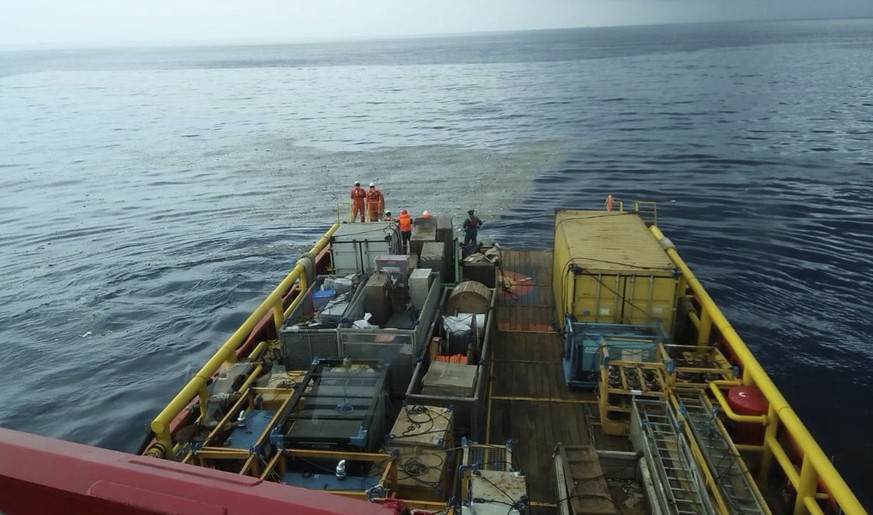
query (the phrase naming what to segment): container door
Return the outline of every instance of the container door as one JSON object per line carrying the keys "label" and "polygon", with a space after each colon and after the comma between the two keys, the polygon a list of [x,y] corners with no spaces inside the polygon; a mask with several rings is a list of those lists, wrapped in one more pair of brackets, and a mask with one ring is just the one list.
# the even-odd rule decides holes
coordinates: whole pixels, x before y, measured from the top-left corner
{"label": "container door", "polygon": [[679,278],[650,275],[631,275],[624,276],[624,284],[621,323],[634,324],[650,324],[656,321],[660,321],[667,332],[671,332],[675,311],[675,304]]}
{"label": "container door", "polygon": [[624,289],[625,279],[622,275],[594,273],[584,273],[575,276],[575,287],[572,311],[577,321],[582,322],[611,323],[621,323],[623,302],[622,293]]}

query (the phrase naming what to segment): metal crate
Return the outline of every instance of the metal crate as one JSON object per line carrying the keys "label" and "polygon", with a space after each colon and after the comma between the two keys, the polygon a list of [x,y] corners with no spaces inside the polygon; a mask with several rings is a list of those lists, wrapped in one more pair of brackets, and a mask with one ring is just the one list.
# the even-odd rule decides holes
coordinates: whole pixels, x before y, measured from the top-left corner
{"label": "metal crate", "polygon": [[[325,358],[342,357],[336,329],[317,326],[311,328],[298,326],[299,324],[315,321],[317,317],[312,300],[312,293],[320,289],[327,276],[319,276],[305,293],[297,306],[284,321],[279,333],[283,363],[287,370],[307,370],[313,361],[317,358]],[[350,293],[352,299],[349,303],[349,308],[353,305],[363,288],[362,283],[358,288]]]}
{"label": "metal crate", "polygon": [[325,330],[310,330],[282,331],[281,335],[283,364],[287,370],[305,370],[316,358],[325,358],[338,357],[342,355],[338,342],[336,329],[327,329]]}
{"label": "metal crate", "polygon": [[[416,363],[422,355],[432,333],[438,305],[441,286],[440,280],[436,279],[431,286],[424,306],[417,321],[412,329],[342,327],[337,330],[340,356],[356,359],[372,359],[390,363],[391,373],[391,395],[399,395],[406,391]],[[354,303],[347,315],[348,318],[356,320],[363,318],[363,294]]]}

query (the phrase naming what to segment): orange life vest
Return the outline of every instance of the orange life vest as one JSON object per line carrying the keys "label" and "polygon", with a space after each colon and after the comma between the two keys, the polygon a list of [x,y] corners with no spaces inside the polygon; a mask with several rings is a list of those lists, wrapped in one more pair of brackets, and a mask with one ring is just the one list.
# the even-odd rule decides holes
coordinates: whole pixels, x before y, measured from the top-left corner
{"label": "orange life vest", "polygon": [[399,225],[402,232],[410,232],[412,229],[412,221],[411,217],[407,214],[403,214],[401,213],[398,218]]}

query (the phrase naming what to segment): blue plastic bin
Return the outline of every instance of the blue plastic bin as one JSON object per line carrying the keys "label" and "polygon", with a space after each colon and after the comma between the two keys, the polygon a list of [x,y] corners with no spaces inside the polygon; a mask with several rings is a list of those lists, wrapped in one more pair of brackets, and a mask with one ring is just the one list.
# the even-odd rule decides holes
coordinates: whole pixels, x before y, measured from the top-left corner
{"label": "blue plastic bin", "polygon": [[324,308],[327,304],[336,294],[336,290],[330,289],[326,290],[313,291],[312,295],[313,307],[315,311],[319,311]]}

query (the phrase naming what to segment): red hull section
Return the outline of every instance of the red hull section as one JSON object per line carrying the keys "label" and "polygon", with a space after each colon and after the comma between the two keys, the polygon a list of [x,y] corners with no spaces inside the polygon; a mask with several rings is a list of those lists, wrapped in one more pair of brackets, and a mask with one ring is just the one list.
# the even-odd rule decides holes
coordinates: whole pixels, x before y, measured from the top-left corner
{"label": "red hull section", "polygon": [[381,505],[259,480],[255,478],[67,442],[0,428],[0,512],[11,515],[53,513],[101,515],[106,514],[189,514],[193,515],[278,514],[332,515],[337,514],[376,515],[393,515],[399,512],[395,506]]}

